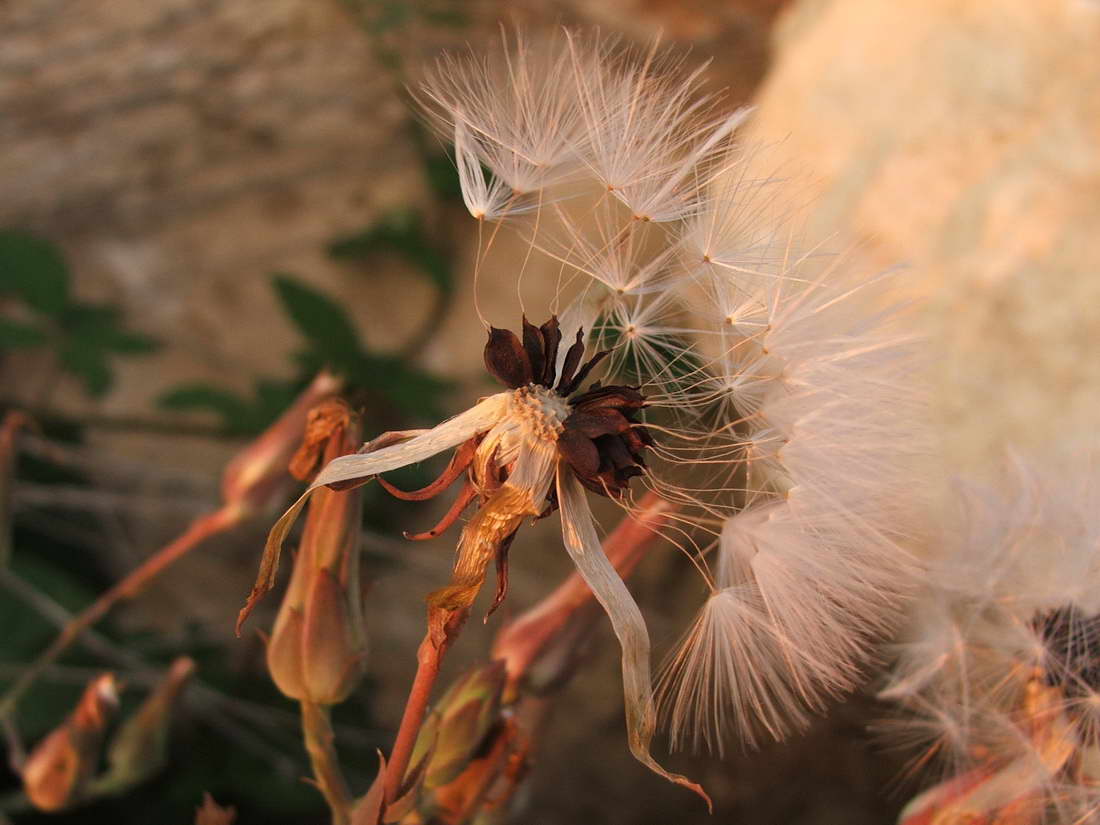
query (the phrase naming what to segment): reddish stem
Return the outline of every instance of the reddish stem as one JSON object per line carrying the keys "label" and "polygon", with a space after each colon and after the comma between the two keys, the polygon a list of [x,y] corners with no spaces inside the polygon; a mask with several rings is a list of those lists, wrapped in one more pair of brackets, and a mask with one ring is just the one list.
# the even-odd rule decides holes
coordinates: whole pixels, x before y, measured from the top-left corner
{"label": "reddish stem", "polygon": [[468,614],[468,608],[444,616],[441,608],[429,608],[429,629],[417,650],[417,669],[386,769],[383,786],[385,804],[390,804],[399,798],[404,779],[434,685],[438,676],[443,657],[458,634]]}
{"label": "reddish stem", "polygon": [[82,611],[71,618],[53,641],[24,671],[0,701],[0,718],[6,718],[13,713],[20,698],[33,684],[39,675],[79,638],[82,633],[98,621],[118,602],[136,596],[152,580],[195,547],[210,537],[234,526],[242,519],[243,511],[237,505],[227,505],[218,510],[196,519],[185,532],[137,567]]}

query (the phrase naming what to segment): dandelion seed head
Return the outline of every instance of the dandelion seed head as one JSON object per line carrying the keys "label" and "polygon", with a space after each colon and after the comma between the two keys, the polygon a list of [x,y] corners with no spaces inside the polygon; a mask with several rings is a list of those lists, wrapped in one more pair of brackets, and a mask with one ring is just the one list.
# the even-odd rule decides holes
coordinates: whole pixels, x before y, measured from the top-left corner
{"label": "dandelion seed head", "polygon": [[[1090,449],[1083,449],[1075,461],[1064,461],[1052,468],[1010,456],[996,485],[959,484],[957,511],[943,525],[941,552],[929,570],[926,606],[917,616],[907,640],[900,646],[891,682],[882,695],[897,702],[907,716],[947,718],[966,735],[967,750],[953,754],[937,789],[914,801],[914,812],[934,810],[941,816],[964,810],[978,810],[988,818],[1018,812],[1026,822],[1085,822],[1097,812],[1092,763],[1097,743],[1100,678],[1100,612],[1096,611],[1099,509]],[[981,775],[964,794],[951,795],[945,790],[965,775]],[[942,628],[952,627],[950,644]]]}
{"label": "dandelion seed head", "polygon": [[632,750],[659,773],[647,751],[654,720],[645,623],[621,581],[603,566],[584,490],[630,506],[631,484],[675,503],[684,552],[706,581],[707,600],[660,677],[661,706],[675,746],[702,746],[721,751],[729,735],[751,744],[797,730],[832,697],[858,684],[877,638],[891,630],[914,575],[906,547],[918,539],[925,502],[919,458],[930,440],[914,343],[896,306],[882,297],[890,277],[860,272],[853,259],[802,241],[782,178],[736,135],[747,114],[702,91],[705,68],[658,44],[636,50],[610,38],[565,30],[557,40],[537,41],[506,32],[494,52],[442,58],[415,93],[439,137],[452,142],[464,202],[478,224],[477,270],[500,231],[518,233],[528,247],[515,269],[520,311],[534,314],[522,285],[530,259],[558,272],[545,324],[511,332],[491,326],[485,366],[507,389],[433,429],[323,471],[319,483],[377,474],[452,448],[456,455],[443,479],[468,485],[435,535],[476,502],[478,508],[460,536],[457,570],[474,571],[445,595],[476,593],[494,542],[510,541],[522,518],[560,509],[565,547],[605,607],[621,642]]}

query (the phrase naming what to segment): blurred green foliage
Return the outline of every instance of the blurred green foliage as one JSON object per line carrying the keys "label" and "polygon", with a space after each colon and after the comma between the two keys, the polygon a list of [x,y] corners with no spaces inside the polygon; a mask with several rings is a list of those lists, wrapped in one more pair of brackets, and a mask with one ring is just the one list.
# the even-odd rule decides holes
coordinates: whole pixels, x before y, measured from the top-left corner
{"label": "blurred green foliage", "polygon": [[[385,214],[376,223],[360,232],[339,238],[330,243],[328,250],[333,259],[362,262],[373,260],[380,253],[390,252],[398,254],[425,276],[448,299],[453,295],[455,283],[454,274],[449,255],[433,242],[425,228],[422,213],[417,209],[407,208],[393,210]],[[455,175],[452,167],[448,178],[455,180]]]}
{"label": "blurred green foliage", "polygon": [[112,357],[147,354],[156,350],[159,344],[149,337],[126,329],[116,307],[80,301],[72,296],[70,271],[60,250],[50,241],[20,230],[0,230],[0,297],[4,310],[0,318],[0,351],[47,348],[52,351],[61,369],[81,380],[88,394],[99,397],[107,392],[114,380]]}
{"label": "blurred green foliage", "polygon": [[[183,713],[173,734],[168,769],[122,797],[106,798],[62,814],[39,815],[7,806],[18,789],[18,778],[0,766],[0,823],[8,810],[16,823],[143,825],[151,821],[189,823],[204,790],[239,810],[238,825],[317,822],[322,805],[316,791],[300,779],[309,774],[294,706],[279,694],[265,674],[260,646],[228,648],[197,624],[174,636],[125,626],[111,615],[95,626],[102,639],[140,660],[148,671],[162,670],[179,654],[197,661],[198,687],[185,694]],[[436,210],[461,199],[452,157],[409,112],[402,130],[414,149],[434,204],[398,206],[362,229],[331,240],[326,252],[352,276],[372,275],[395,258],[434,287],[435,303],[426,322],[399,351],[376,352],[367,347],[351,314],[335,300],[290,273],[273,274],[272,287],[285,314],[301,335],[302,347],[287,378],[253,376],[251,392],[242,393],[201,381],[176,386],[157,400],[161,410],[212,412],[220,426],[210,436],[240,438],[259,433],[289,405],[317,370],[325,366],[346,376],[353,401],[363,406],[369,432],[442,418],[449,383],[415,366],[415,357],[436,329],[456,293],[445,225]],[[47,352],[58,370],[79,380],[90,395],[101,398],[111,390],[118,359],[155,352],[158,342],[128,329],[119,308],[75,299],[70,268],[57,245],[32,233],[0,229],[0,359]],[[125,519],[63,503],[19,508],[12,529],[14,551],[6,574],[69,611],[80,610],[113,582],[115,572],[105,566],[100,546]],[[458,27],[467,23],[467,12],[460,0],[345,0],[401,96],[407,82],[399,48],[413,26]],[[71,709],[89,673],[115,668],[125,681],[127,670],[77,644],[19,707],[19,732],[30,745],[59,723]],[[377,764],[375,750],[389,743],[390,732],[371,729],[373,687],[369,678],[349,701],[333,710],[339,745],[353,787],[365,790]],[[55,636],[56,624],[0,585],[0,689]],[[39,456],[22,455],[16,478],[35,485],[95,493],[94,480]],[[365,490],[365,522],[373,529],[416,526],[424,505],[399,508],[375,506],[383,494],[374,486]],[[38,409],[39,434],[59,443],[79,445],[86,439],[86,423]],[[437,468],[429,461],[388,475],[398,486],[421,487]],[[145,697],[149,683],[133,675],[123,694],[122,719]],[[375,551],[363,553],[366,566],[373,571],[402,561]]]}

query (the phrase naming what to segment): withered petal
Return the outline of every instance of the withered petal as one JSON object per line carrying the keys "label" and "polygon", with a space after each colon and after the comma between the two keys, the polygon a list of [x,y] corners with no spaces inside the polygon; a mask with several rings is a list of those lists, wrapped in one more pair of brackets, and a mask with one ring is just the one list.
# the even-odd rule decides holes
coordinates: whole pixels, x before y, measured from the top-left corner
{"label": "withered petal", "polygon": [[420,501],[429,499],[437,495],[452,484],[466,469],[472,462],[481,437],[475,436],[465,442],[457,448],[448,466],[439,477],[425,487],[412,491],[405,491],[398,489],[380,475],[377,480],[385,490],[398,499],[412,501]]}
{"label": "withered petal", "polygon": [[532,366],[528,355],[518,337],[509,330],[491,327],[484,352],[484,359],[487,370],[496,378],[511,389],[517,389],[530,383],[532,379]]}
{"label": "withered petal", "polygon": [[599,471],[600,459],[599,451],[591,439],[576,431],[567,429],[562,431],[557,442],[558,451],[580,477],[591,476]]}
{"label": "withered petal", "polygon": [[532,324],[523,316],[522,320],[523,338],[523,346],[531,365],[532,381],[536,383],[540,383],[545,370],[545,360],[542,337],[540,329]]}
{"label": "withered petal", "polygon": [[540,327],[540,332],[542,337],[545,360],[544,370],[540,383],[549,388],[553,386],[556,375],[556,363],[560,344],[562,336],[556,314]]}
{"label": "withered petal", "polygon": [[512,543],[518,531],[513,531],[500,545],[497,550],[496,557],[497,588],[492,602],[484,618],[487,623],[489,618],[503,602],[507,595],[509,579],[508,572],[508,554]]}
{"label": "withered petal", "polygon": [[555,390],[562,395],[569,395],[563,389],[572,383],[573,376],[584,354],[583,329],[578,329],[575,342],[570,346],[563,364],[560,379]]}
{"label": "withered petal", "polygon": [[436,538],[448,529],[461,515],[473,500],[478,496],[478,491],[468,480],[461,489],[457,497],[448,511],[434,527],[427,531],[416,533],[405,532],[404,537],[409,540],[418,541]]}

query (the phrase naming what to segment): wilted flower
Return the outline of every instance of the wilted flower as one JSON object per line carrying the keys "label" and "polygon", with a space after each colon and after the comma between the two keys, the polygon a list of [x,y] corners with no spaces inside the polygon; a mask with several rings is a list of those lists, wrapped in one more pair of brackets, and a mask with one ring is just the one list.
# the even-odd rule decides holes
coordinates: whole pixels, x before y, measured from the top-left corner
{"label": "wilted flower", "polygon": [[98,765],[101,746],[109,719],[118,706],[117,685],[113,674],[103,674],[89,683],[73,712],[63,724],[52,732],[34,748],[23,767],[22,775],[25,792],[34,806],[45,811],[60,810],[80,800]]}
{"label": "wilted flower", "polygon": [[429,622],[437,638],[469,610],[494,560],[498,571],[497,605],[506,593],[508,550],[522,522],[560,512],[564,546],[609,617],[620,642],[630,750],[660,775],[696,789],[687,779],[666,773],[648,753],[656,721],[645,621],[624,584],[602,552],[586,490],[632,507],[631,481],[666,499],[685,554],[703,575],[712,596],[666,678],[674,740],[716,742],[729,722],[748,735],[758,725],[779,736],[827,694],[851,686],[872,636],[890,625],[909,573],[903,545],[913,532],[920,498],[912,460],[925,446],[912,348],[895,312],[878,294],[886,279],[857,280],[847,272],[847,260],[795,249],[791,228],[768,217],[771,180],[756,177],[732,136],[746,112],[723,112],[718,97],[701,95],[701,70],[684,71],[683,60],[656,47],[638,53],[605,39],[568,33],[555,43],[531,45],[521,37],[488,58],[444,59],[418,93],[440,133],[453,139],[463,194],[474,218],[515,226],[530,242],[530,252],[560,263],[559,288],[541,327],[524,320],[520,334],[489,326],[486,368],[508,388],[431,429],[386,434],[329,464],[272,530],[251,603],[273,585],[281,544],[310,494],[324,487],[343,488],[452,449],[452,462],[436,482],[410,494],[380,482],[400,498],[425,499],[458,482],[461,491],[440,525],[414,538],[436,537],[471,507],[477,508],[462,530],[452,582],[429,596]]}
{"label": "wilted flower", "polygon": [[[354,491],[323,490],[313,499],[292,575],[268,645],[267,658],[270,674],[281,691],[290,698],[325,705],[340,703],[356,685],[365,665],[366,641],[361,602],[361,585],[358,574],[361,495]],[[355,449],[359,427],[345,402],[333,399],[310,410],[305,442],[294,464],[308,474],[320,459],[330,461]]]}
{"label": "wilted flower", "polygon": [[995,489],[960,484],[958,513],[944,524],[941,555],[936,559],[908,641],[901,648],[891,683],[882,695],[899,703],[903,715],[888,728],[898,738],[924,746],[918,765],[940,757],[947,779],[911,802],[902,815],[901,823],[970,823],[988,825],[1092,822],[1100,813],[1100,491],[1093,466],[1074,467],[1070,461],[1044,473],[1016,459]]}

